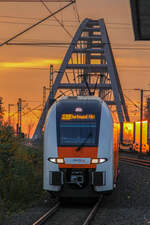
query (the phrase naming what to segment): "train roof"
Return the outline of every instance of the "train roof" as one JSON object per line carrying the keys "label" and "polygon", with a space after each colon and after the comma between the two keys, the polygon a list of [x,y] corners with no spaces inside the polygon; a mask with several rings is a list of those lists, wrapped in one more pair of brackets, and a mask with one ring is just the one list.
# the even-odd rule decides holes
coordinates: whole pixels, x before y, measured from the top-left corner
{"label": "train roof", "polygon": [[77,100],[81,101],[80,100],[84,101],[91,100],[96,100],[101,103],[105,102],[99,97],[95,96],[65,96],[61,98],[61,100],[60,98],[58,102],[63,101],[79,101]]}

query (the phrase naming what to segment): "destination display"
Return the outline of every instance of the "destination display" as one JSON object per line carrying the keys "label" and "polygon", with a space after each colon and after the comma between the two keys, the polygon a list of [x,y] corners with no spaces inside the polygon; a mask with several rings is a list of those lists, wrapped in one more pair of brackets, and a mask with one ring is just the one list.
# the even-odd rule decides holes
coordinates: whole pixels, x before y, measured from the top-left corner
{"label": "destination display", "polygon": [[96,117],[95,114],[86,114],[82,115],[78,114],[62,114],[61,116],[61,120],[95,120]]}

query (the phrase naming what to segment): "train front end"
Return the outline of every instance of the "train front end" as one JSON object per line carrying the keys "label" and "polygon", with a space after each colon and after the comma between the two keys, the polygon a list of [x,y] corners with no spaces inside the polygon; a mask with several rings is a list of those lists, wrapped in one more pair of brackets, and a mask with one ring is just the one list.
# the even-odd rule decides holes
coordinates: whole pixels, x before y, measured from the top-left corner
{"label": "train front end", "polygon": [[113,145],[113,129],[112,118],[108,108],[105,103],[98,98],[94,97],[66,97],[53,105],[48,115],[45,128],[44,139],[44,189],[54,193],[61,197],[98,197],[100,192],[110,191],[113,189],[114,181]]}

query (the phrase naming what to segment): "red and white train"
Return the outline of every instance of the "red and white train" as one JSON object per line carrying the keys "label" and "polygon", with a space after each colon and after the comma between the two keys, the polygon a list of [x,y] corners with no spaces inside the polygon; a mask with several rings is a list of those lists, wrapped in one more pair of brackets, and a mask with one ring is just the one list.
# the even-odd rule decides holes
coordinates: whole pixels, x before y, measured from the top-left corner
{"label": "red and white train", "polygon": [[79,96],[75,97],[65,97],[53,104],[49,111],[46,121],[44,136],[44,189],[53,193],[54,193],[60,197],[80,197],[78,198],[87,197],[98,197],[100,193],[112,191],[116,184],[118,167],[118,126],[113,123],[111,113],[104,101],[97,97],[91,96]]}

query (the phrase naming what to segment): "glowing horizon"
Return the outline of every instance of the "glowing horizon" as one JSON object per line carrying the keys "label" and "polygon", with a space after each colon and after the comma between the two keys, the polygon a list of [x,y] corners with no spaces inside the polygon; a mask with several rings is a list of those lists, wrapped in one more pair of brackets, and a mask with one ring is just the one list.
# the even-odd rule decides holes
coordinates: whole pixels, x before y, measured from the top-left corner
{"label": "glowing horizon", "polygon": [[41,68],[48,66],[48,68],[50,64],[56,65],[60,65],[62,62],[62,60],[60,59],[40,59],[36,60],[34,60],[28,61],[30,60],[26,61],[18,62],[13,61],[15,62],[0,62],[0,67],[1,71],[3,69],[23,68],[21,67],[26,68],[42,67]]}

